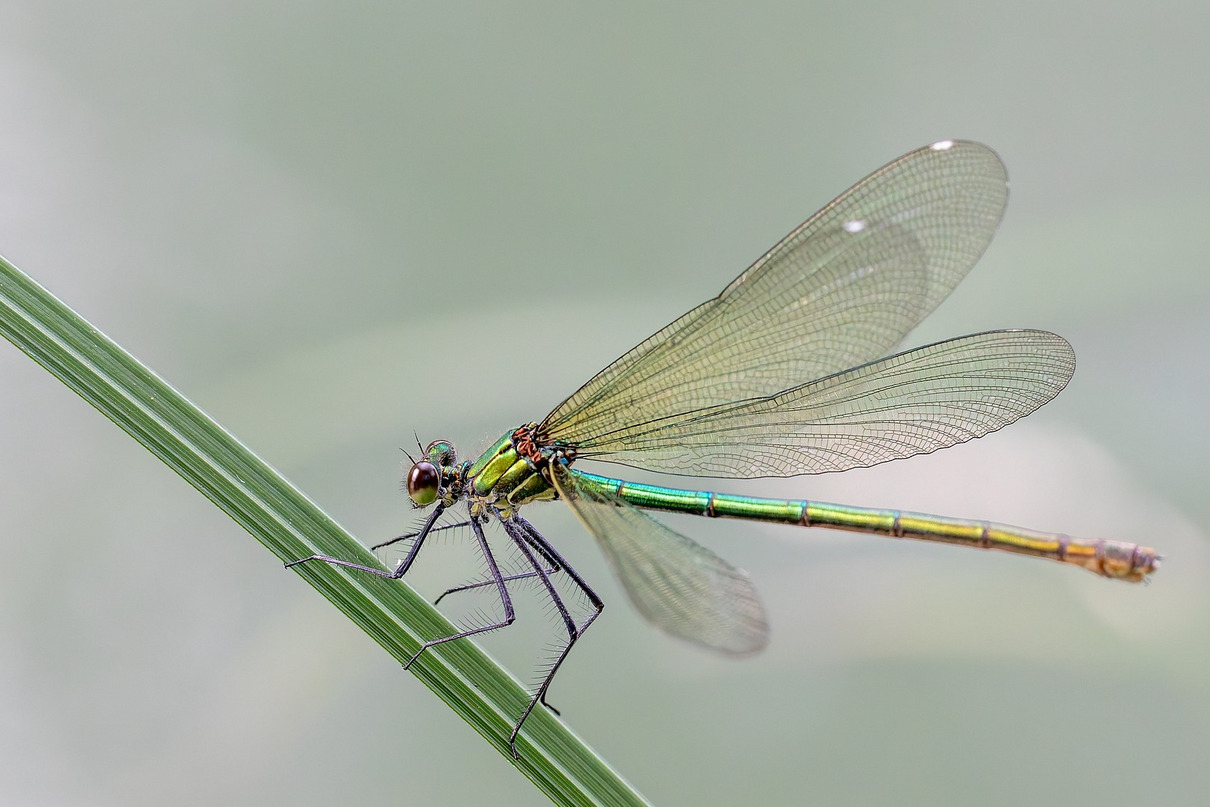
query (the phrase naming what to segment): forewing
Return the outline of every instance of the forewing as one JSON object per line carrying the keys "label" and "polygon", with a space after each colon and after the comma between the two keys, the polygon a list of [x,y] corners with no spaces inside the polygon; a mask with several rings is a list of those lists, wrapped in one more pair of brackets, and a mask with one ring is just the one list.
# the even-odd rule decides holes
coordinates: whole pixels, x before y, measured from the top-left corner
{"label": "forewing", "polygon": [[638,611],[651,623],[675,636],[730,654],[746,654],[760,650],[767,642],[768,629],[761,603],[748,575],[690,539],[675,532],[637,508],[611,495],[608,491],[582,481],[573,471],[552,464],[555,488],[592,535],[597,539],[614,571]]}
{"label": "forewing", "polygon": [[846,470],[929,452],[987,434],[1034,411],[1060,392],[1074,372],[1075,354],[1063,338],[1045,331],[1013,330],[970,335],[911,350],[763,398],[722,405],[675,416],[642,420],[618,431],[586,433],[577,447],[577,456],[635,465],[654,470],[695,475],[744,477],[785,476]]}
{"label": "forewing", "polygon": [[695,308],[618,359],[551,412],[538,430],[542,438],[578,446],[587,433],[621,428],[633,421],[638,411],[651,420],[774,393],[887,355],[952,289],[984,252],[1001,218],[1007,197],[1006,173],[997,155],[987,147],[972,142],[948,141],[911,152],[864,179],[805,222],[731,283],[719,296]]}

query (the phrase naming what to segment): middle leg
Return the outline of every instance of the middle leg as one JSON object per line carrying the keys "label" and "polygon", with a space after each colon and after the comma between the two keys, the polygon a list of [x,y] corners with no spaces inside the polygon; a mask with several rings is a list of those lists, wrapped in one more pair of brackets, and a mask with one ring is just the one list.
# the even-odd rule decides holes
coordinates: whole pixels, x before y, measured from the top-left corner
{"label": "middle leg", "polygon": [[489,570],[490,581],[496,585],[504,611],[504,619],[497,622],[479,626],[458,632],[452,635],[425,642],[407,663],[403,665],[405,669],[409,668],[424,651],[431,647],[461,638],[494,630],[511,625],[516,620],[511,597],[505,585],[505,578],[501,573],[485,536],[479,520],[472,515],[469,521]]}

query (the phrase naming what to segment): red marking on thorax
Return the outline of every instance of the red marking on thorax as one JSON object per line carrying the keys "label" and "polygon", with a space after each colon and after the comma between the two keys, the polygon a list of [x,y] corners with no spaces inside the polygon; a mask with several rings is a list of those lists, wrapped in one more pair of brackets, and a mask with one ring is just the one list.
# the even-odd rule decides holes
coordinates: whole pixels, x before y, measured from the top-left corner
{"label": "red marking on thorax", "polygon": [[535,465],[539,466],[545,462],[546,458],[543,454],[538,443],[534,439],[534,427],[531,423],[517,428],[510,438],[517,454]]}

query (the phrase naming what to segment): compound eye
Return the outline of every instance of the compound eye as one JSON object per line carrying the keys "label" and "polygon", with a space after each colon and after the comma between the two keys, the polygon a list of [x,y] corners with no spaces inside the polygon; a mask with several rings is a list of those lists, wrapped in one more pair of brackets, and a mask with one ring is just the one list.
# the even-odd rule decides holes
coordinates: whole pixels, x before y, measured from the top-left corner
{"label": "compound eye", "polygon": [[410,497],[417,506],[427,506],[435,501],[439,491],[440,473],[435,465],[427,461],[419,461],[412,466],[407,477],[407,489]]}

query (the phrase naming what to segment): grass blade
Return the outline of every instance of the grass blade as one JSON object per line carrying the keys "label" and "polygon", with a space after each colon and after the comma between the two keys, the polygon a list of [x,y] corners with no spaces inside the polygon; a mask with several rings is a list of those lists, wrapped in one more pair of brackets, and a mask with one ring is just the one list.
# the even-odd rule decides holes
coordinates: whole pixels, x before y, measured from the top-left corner
{"label": "grass blade", "polygon": [[[373,556],[301,492],[163,380],[10,263],[0,257],[0,329],[4,336],[127,432],[221,508],[284,562],[319,552],[375,565]],[[410,658],[425,638],[448,635],[453,627],[409,586],[325,564],[306,564],[294,570],[400,662]],[[503,754],[512,760],[507,741],[513,715],[519,714],[529,697],[519,683],[472,642],[458,640],[427,651],[411,668],[417,677]],[[559,805],[640,805],[648,802],[554,716],[539,708],[527,721],[517,743],[522,759],[515,765]]]}

